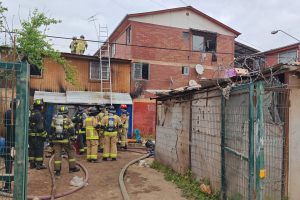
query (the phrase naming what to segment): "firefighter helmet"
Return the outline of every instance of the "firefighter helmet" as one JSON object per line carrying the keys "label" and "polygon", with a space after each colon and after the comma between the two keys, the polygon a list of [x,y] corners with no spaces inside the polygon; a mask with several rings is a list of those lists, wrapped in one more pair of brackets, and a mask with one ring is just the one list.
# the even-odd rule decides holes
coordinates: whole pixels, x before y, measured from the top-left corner
{"label": "firefighter helmet", "polygon": [[108,111],[109,113],[114,114],[115,114],[116,111],[114,106],[112,104],[110,107],[109,105]]}
{"label": "firefighter helmet", "polygon": [[38,99],[34,100],[33,106],[34,105],[35,106],[42,106],[44,104],[43,99]]}
{"label": "firefighter helmet", "polygon": [[93,116],[97,114],[98,111],[96,107],[92,107],[90,108],[89,109],[89,114]]}
{"label": "firefighter helmet", "polygon": [[127,109],[127,105],[125,104],[123,104],[119,107],[122,109]]}
{"label": "firefighter helmet", "polygon": [[60,113],[64,114],[68,114],[69,111],[67,106],[61,106],[59,110]]}

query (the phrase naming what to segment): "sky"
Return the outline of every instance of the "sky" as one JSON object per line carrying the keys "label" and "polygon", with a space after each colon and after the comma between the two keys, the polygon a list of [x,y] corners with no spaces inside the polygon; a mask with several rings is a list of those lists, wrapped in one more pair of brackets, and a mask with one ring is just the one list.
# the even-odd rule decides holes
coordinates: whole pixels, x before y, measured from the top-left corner
{"label": "sky", "polygon": [[[107,26],[110,34],[127,14],[144,12],[186,6],[190,5],[197,9],[242,33],[236,40],[263,51],[298,42],[297,41],[280,32],[275,35],[270,34],[271,31],[279,29],[284,31],[300,39],[300,16],[299,12],[300,6],[300,1],[296,0],[84,0],[2,0],[4,6],[8,8],[8,12],[5,13],[9,26],[15,28],[20,28],[20,20],[28,18],[29,13],[36,8],[46,13],[47,16],[62,20],[62,23],[48,27],[51,29],[45,34],[66,37],[70,37],[84,35],[86,39],[97,40],[97,26]],[[51,41],[56,49],[68,53],[70,40],[55,39]],[[98,47],[98,43],[89,43],[86,54],[93,55]],[[0,34],[0,43],[4,43],[5,39],[4,34]],[[95,21],[89,21],[90,16],[94,16]]]}

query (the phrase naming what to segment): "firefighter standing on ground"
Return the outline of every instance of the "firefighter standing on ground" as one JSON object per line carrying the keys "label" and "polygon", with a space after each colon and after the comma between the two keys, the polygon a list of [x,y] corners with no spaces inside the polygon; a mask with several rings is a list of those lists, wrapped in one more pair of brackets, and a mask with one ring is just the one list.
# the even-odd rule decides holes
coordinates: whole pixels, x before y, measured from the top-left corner
{"label": "firefighter standing on ground", "polygon": [[54,118],[51,125],[52,131],[51,139],[54,146],[55,155],[54,158],[54,165],[55,175],[58,176],[60,175],[62,159],[61,155],[62,153],[63,148],[64,149],[68,156],[69,167],[69,171],[70,173],[80,171],[80,169],[76,167],[76,160],[74,156],[74,151],[70,140],[73,139],[74,141],[75,133],[74,126],[71,119],[68,116],[68,108],[64,106],[60,107],[59,112]]}
{"label": "firefighter standing on ground", "polygon": [[[98,129],[99,137],[99,151],[102,152],[103,152],[104,144],[104,133],[102,129]],[[100,126],[101,126],[101,122],[103,118],[105,115],[105,105],[103,104],[102,103],[99,107],[100,112],[99,113],[96,118],[97,118],[97,120]]]}
{"label": "firefighter standing on ground", "polygon": [[110,106],[108,112],[109,114],[106,116],[104,116],[101,122],[101,127],[104,131],[104,146],[103,159],[105,162],[109,158],[113,159],[111,160],[116,160],[117,156],[117,141],[118,129],[122,127],[122,125],[121,120],[119,116],[115,115],[116,110],[115,110],[114,106]]}
{"label": "firefighter standing on ground", "polygon": [[31,112],[29,119],[29,156],[30,168],[32,169],[36,168],[38,170],[42,169],[46,169],[46,168],[43,164],[44,147],[44,143],[46,139],[47,133],[45,130],[44,125],[44,117],[42,113],[43,109],[43,99],[36,99],[34,102],[33,106],[33,110]]}
{"label": "firefighter standing on ground", "polygon": [[83,39],[85,39],[83,35],[81,35],[79,40],[77,42],[76,50],[76,54],[80,54],[80,55],[84,54],[85,51],[87,47],[88,46],[86,41]]}
{"label": "firefighter standing on ground", "polygon": [[124,104],[120,106],[121,110],[121,114],[120,119],[121,117],[122,127],[120,132],[121,138],[121,148],[126,149],[127,149],[128,143],[128,137],[127,139],[128,133],[129,116],[129,113],[127,111],[127,105],[124,105]]}
{"label": "firefighter standing on ground", "polygon": [[86,131],[84,127],[83,128],[83,123],[87,116],[86,115],[84,112],[84,108],[80,106],[79,106],[77,111],[75,115],[72,120],[75,125],[75,129],[76,133],[78,136],[77,140],[78,142],[79,149],[80,155],[84,154],[86,146]]}
{"label": "firefighter standing on ground", "polygon": [[98,158],[98,153],[99,137],[98,133],[96,129],[99,126],[96,117],[97,113],[97,109],[94,107],[93,107],[89,109],[89,115],[84,121],[83,127],[86,128],[86,134],[87,152],[87,161],[92,162],[96,162]]}

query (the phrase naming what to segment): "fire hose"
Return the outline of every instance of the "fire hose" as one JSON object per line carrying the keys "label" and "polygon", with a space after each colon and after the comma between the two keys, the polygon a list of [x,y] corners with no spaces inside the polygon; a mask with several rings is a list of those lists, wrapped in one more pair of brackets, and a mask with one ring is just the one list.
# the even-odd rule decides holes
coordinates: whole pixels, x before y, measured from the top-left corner
{"label": "fire hose", "polygon": [[[54,156],[54,154],[50,159],[48,163],[50,175],[51,175],[51,179],[52,183],[51,188],[51,195],[39,196],[35,196],[31,195],[27,196],[27,199],[30,200],[36,199],[43,200],[51,200],[67,196],[76,192],[83,188],[87,184],[89,177],[89,175],[87,169],[81,163],[77,162],[76,163],[82,170],[84,172],[85,176],[84,182],[83,182],[82,186],[76,188],[69,191],[66,191],[62,193],[54,194],[56,193],[56,189],[55,178],[53,173],[52,164],[51,164],[53,160]],[[0,196],[8,197],[13,198],[13,194],[4,192],[0,192]]]}

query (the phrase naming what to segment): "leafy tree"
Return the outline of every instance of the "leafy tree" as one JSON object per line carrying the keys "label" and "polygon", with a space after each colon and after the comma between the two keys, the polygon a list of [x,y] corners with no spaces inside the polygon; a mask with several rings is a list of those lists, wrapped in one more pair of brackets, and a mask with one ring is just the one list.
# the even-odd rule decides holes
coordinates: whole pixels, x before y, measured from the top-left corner
{"label": "leafy tree", "polygon": [[45,33],[48,28],[48,26],[56,24],[62,22],[53,18],[48,18],[44,13],[40,12],[36,9],[35,9],[30,16],[28,20],[21,21],[21,29],[16,30],[17,34],[17,45],[19,53],[23,56],[23,59],[27,59],[29,63],[35,65],[41,69],[44,68],[44,59],[45,57],[49,58],[62,65],[64,69],[66,77],[66,80],[74,85],[76,81],[75,82],[75,78],[76,70],[74,66],[71,66],[69,62],[61,56],[60,52],[56,51],[52,46],[52,44],[46,39]]}
{"label": "leafy tree", "polygon": [[4,19],[3,13],[8,10],[6,9],[8,8],[6,8],[2,6],[2,2],[0,0],[0,30],[2,30],[3,26],[3,17]]}

